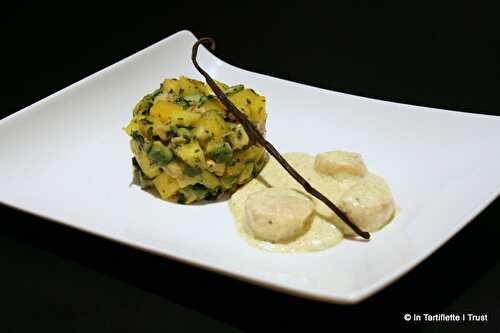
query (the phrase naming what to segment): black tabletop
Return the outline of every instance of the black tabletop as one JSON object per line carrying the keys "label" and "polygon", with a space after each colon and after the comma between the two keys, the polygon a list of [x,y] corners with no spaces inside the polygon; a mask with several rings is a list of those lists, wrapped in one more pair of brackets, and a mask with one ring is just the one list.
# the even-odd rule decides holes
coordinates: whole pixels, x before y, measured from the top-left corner
{"label": "black tabletop", "polygon": [[[21,6],[4,12],[2,23],[2,73],[3,85],[1,117],[6,116],[180,30],[189,29],[197,36],[215,36],[219,46],[215,53],[223,60],[242,68],[328,89],[381,99],[468,112],[500,115],[498,98],[499,78],[499,37],[494,9],[471,2],[424,6],[402,1],[392,6],[355,1],[347,5],[338,4],[320,5],[309,2],[280,4],[232,2],[228,4],[206,1],[203,6],[177,1],[158,5],[151,3],[122,4],[113,8],[85,8],[84,3],[68,3],[63,7],[41,7]],[[496,200],[457,235],[423,263],[383,291],[358,305],[342,306],[306,300],[268,290],[133,249],[2,206],[0,236],[0,332],[7,332],[97,332],[210,331],[220,332],[283,329],[339,329],[337,325],[347,323],[353,330],[361,325],[422,331],[500,331],[500,261],[497,241],[500,237],[500,201]],[[407,314],[465,314],[488,315],[488,322],[406,322],[403,316]],[[30,163],[30,153],[26,151],[26,163]],[[124,13],[124,6],[133,9]]]}

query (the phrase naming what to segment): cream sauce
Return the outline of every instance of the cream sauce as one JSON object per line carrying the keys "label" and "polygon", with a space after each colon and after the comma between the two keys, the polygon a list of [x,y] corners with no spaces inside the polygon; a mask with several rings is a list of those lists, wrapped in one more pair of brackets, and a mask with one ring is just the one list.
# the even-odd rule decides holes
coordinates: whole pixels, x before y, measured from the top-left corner
{"label": "cream sauce", "polygon": [[[343,238],[343,232],[350,235],[351,231],[346,228],[343,222],[323,203],[306,192],[283,168],[274,158],[271,158],[259,175],[232,195],[229,204],[235,220],[237,228],[243,238],[251,245],[257,248],[274,252],[297,252],[320,251],[339,244]],[[302,193],[312,200],[314,204],[314,209],[303,234],[284,242],[269,242],[254,238],[246,226],[245,217],[245,203],[249,195],[269,187],[278,187],[294,189]],[[318,173],[314,167],[315,157],[304,153],[287,153],[283,155],[293,167],[317,189],[335,203],[340,202],[343,194],[359,181],[359,177],[346,178],[339,181],[331,176]],[[372,176],[368,172],[367,177]]]}

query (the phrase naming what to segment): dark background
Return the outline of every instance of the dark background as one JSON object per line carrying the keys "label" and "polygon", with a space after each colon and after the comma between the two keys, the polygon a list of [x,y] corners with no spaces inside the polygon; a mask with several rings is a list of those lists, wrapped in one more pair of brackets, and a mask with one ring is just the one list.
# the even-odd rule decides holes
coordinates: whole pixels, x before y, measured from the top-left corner
{"label": "dark background", "polygon": [[[239,67],[328,89],[386,100],[470,112],[500,115],[498,97],[500,70],[498,46],[499,42],[496,9],[472,1],[426,6],[402,2],[393,6],[357,1],[344,5],[320,5],[309,2],[278,4],[232,2],[228,5],[207,0],[203,6],[177,1],[158,5],[145,2],[129,5],[133,9],[124,13],[125,2],[113,8],[84,8],[83,3],[67,3],[62,7],[36,7],[20,4],[15,8],[4,8],[2,20],[2,105],[0,117],[6,116],[180,30],[188,29],[198,36],[214,36],[218,43],[217,57]],[[267,290],[132,249],[1,206],[0,251],[0,332],[60,331],[65,332],[116,331],[125,332],[178,331],[250,331],[307,327],[337,330],[337,324],[348,324],[344,331],[364,325],[385,329],[400,328],[422,332],[467,330],[498,331],[500,324],[500,262],[498,247],[500,201],[496,201],[434,255],[391,286],[359,305],[339,306],[304,300]],[[489,315],[489,323],[463,324],[429,323],[425,324],[407,323],[402,320],[403,313],[472,313]]]}

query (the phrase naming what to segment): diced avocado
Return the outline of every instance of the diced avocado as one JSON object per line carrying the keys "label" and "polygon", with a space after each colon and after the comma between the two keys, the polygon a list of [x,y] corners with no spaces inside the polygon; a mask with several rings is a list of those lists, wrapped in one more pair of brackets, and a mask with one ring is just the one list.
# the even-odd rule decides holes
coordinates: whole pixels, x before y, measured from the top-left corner
{"label": "diced avocado", "polygon": [[167,125],[166,124],[165,129],[166,133],[170,136],[173,136],[177,134],[178,128],[175,124],[171,124],[171,123]]}
{"label": "diced avocado", "polygon": [[191,105],[195,105],[200,106],[206,101],[207,101],[207,97],[202,94],[197,92],[197,93],[194,94],[189,96],[185,96],[184,99],[186,101]]}
{"label": "diced avocado", "polygon": [[165,146],[159,141],[154,141],[152,144],[150,149],[148,153],[148,157],[155,163],[161,166],[164,166],[168,164],[173,158],[174,157],[172,152],[169,148]]}
{"label": "diced avocado", "polygon": [[201,174],[201,169],[197,167],[187,166],[184,171],[185,174],[190,177],[195,177]]}
{"label": "diced avocado", "polygon": [[173,144],[173,148],[175,149],[175,147],[181,145],[188,142],[187,141],[184,137],[180,137],[176,136],[178,137],[173,137],[171,140],[171,144]]}
{"label": "diced avocado", "polygon": [[182,127],[181,127],[177,129],[176,135],[180,137],[183,137],[188,142],[192,139],[192,135],[190,130],[186,128]]}
{"label": "diced avocado", "polygon": [[133,131],[131,135],[132,139],[136,141],[141,145],[143,145],[145,140],[144,141],[144,137],[138,132],[140,131]]}
{"label": "diced avocado", "polygon": [[137,163],[142,171],[147,177],[151,179],[155,177],[161,173],[160,167],[157,163],[152,163],[152,161],[149,157],[147,152],[148,152],[152,144],[146,141],[142,146],[135,140],[130,140],[132,151],[136,159]]}
{"label": "diced avocado", "polygon": [[210,158],[219,163],[230,163],[233,159],[233,151],[230,145],[226,142],[222,142],[218,143],[212,143],[208,145],[207,149],[207,153]]}
{"label": "diced avocado", "polygon": [[[160,88],[145,96],[135,106],[132,119],[124,130],[131,137],[130,144],[134,156],[135,180],[143,188],[155,187],[163,199],[186,203],[214,199],[225,193],[232,193],[242,184],[247,182],[259,172],[265,163],[265,152],[262,147],[252,144],[244,128],[217,97],[209,86],[202,82],[182,76],[177,79],[167,79],[161,84]],[[216,80],[217,86],[224,92],[237,108],[250,119],[261,133],[265,133],[265,98],[239,84],[230,87]]]}
{"label": "diced avocado", "polygon": [[187,100],[183,97],[178,97],[175,99],[175,103],[181,106],[184,110],[189,108],[190,106],[190,104],[188,100]]}

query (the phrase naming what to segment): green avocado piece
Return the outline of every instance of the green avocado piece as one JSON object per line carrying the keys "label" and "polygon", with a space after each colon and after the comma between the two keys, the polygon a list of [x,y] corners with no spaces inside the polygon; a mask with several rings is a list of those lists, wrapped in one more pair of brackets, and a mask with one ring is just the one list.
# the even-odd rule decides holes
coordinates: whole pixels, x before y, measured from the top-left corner
{"label": "green avocado piece", "polygon": [[171,150],[167,147],[163,145],[160,141],[154,141],[152,144],[150,149],[148,153],[148,157],[150,158],[152,162],[162,166],[166,165],[173,160],[173,154]]}
{"label": "green avocado piece", "polygon": [[231,147],[227,142],[225,142],[214,145],[208,153],[209,157],[216,161],[216,162],[221,163],[229,164],[233,159],[233,151]]}

